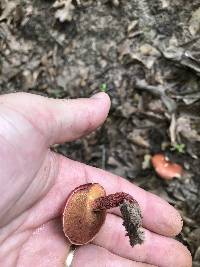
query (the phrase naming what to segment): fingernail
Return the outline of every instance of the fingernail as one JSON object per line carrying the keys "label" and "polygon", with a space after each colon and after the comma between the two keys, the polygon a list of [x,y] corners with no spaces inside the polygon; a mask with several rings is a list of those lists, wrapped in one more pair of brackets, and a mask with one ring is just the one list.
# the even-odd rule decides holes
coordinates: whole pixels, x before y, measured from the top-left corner
{"label": "fingernail", "polygon": [[101,92],[97,93],[90,97],[96,99],[101,99],[105,97],[105,93],[104,92]]}

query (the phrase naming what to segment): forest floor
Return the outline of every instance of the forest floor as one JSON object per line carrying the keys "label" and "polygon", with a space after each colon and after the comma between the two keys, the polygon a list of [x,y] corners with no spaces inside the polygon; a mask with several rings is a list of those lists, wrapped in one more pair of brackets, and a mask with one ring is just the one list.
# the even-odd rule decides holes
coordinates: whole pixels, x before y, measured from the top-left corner
{"label": "forest floor", "polygon": [[[177,238],[187,246],[193,255],[193,267],[200,267],[200,5],[199,0],[188,1],[184,0],[81,0],[62,0],[58,1],[32,0],[23,1],[17,0],[1,0],[0,5],[0,94],[21,91],[34,93],[56,98],[66,98],[87,97],[99,91],[107,91],[111,98],[112,104],[109,116],[105,124],[98,130],[85,138],[72,143],[54,147],[55,150],[69,157],[106,170],[122,176],[134,183],[164,198],[181,212],[184,222],[183,232]],[[157,176],[150,162],[151,156],[157,153],[164,153],[170,160],[179,164],[185,169],[182,178],[166,181]]]}

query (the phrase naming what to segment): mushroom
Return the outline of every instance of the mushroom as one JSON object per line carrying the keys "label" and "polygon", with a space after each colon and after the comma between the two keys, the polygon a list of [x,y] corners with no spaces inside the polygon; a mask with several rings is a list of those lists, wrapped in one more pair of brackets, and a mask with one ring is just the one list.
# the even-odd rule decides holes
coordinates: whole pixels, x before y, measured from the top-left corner
{"label": "mushroom", "polygon": [[151,160],[153,166],[157,174],[162,178],[168,180],[170,180],[174,178],[179,178],[181,177],[183,173],[183,169],[181,165],[174,163],[170,162],[169,159],[162,154],[157,154],[153,156]]}
{"label": "mushroom", "polygon": [[123,192],[119,192],[114,194],[106,195],[105,189],[101,185],[97,183],[87,183],[89,184],[82,185],[74,189],[68,197],[65,206],[63,214],[63,230],[65,235],[72,244],[77,245],[83,245],[88,243],[92,241],[100,230],[105,221],[106,217],[107,209],[119,206],[122,214],[123,220],[123,225],[124,225],[130,240],[130,245],[133,246],[137,244],[142,244],[144,240],[144,234],[142,228],[141,230],[142,220],[141,211],[139,205],[135,199],[130,195]]}

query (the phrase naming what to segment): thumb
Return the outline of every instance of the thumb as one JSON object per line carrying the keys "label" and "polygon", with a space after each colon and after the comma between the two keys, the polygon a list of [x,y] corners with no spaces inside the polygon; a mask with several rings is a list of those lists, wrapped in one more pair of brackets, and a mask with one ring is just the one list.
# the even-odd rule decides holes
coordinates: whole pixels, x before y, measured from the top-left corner
{"label": "thumb", "polygon": [[37,131],[38,131],[46,138],[48,145],[74,140],[94,130],[104,122],[108,114],[110,106],[110,101],[109,96],[105,93],[101,92],[90,98],[68,99],[53,99],[32,94],[24,93],[17,93],[0,96],[0,104],[12,106],[12,109],[24,116],[28,122],[32,124]]}

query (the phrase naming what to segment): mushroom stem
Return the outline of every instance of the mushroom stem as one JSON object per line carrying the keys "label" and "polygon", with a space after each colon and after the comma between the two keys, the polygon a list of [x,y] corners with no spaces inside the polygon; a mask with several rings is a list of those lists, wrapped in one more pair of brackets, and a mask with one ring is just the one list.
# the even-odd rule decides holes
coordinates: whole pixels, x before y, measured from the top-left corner
{"label": "mushroom stem", "polygon": [[103,197],[100,197],[95,200],[93,204],[93,210],[95,211],[108,209],[120,206],[120,204],[122,204],[124,200],[126,200],[130,202],[136,202],[136,200],[130,195],[126,193],[122,192],[116,192],[118,193],[108,195]]}
{"label": "mushroom stem", "polygon": [[138,202],[130,195],[126,193],[122,192],[116,192],[118,193],[107,195],[109,196],[100,197],[95,200],[92,206],[93,206],[93,211],[97,212],[99,211],[117,207],[119,206],[123,219],[123,226],[124,224],[126,230],[129,237],[130,245],[132,246],[143,243],[144,239],[144,233],[142,229],[141,230],[142,222],[142,217],[140,208]]}

